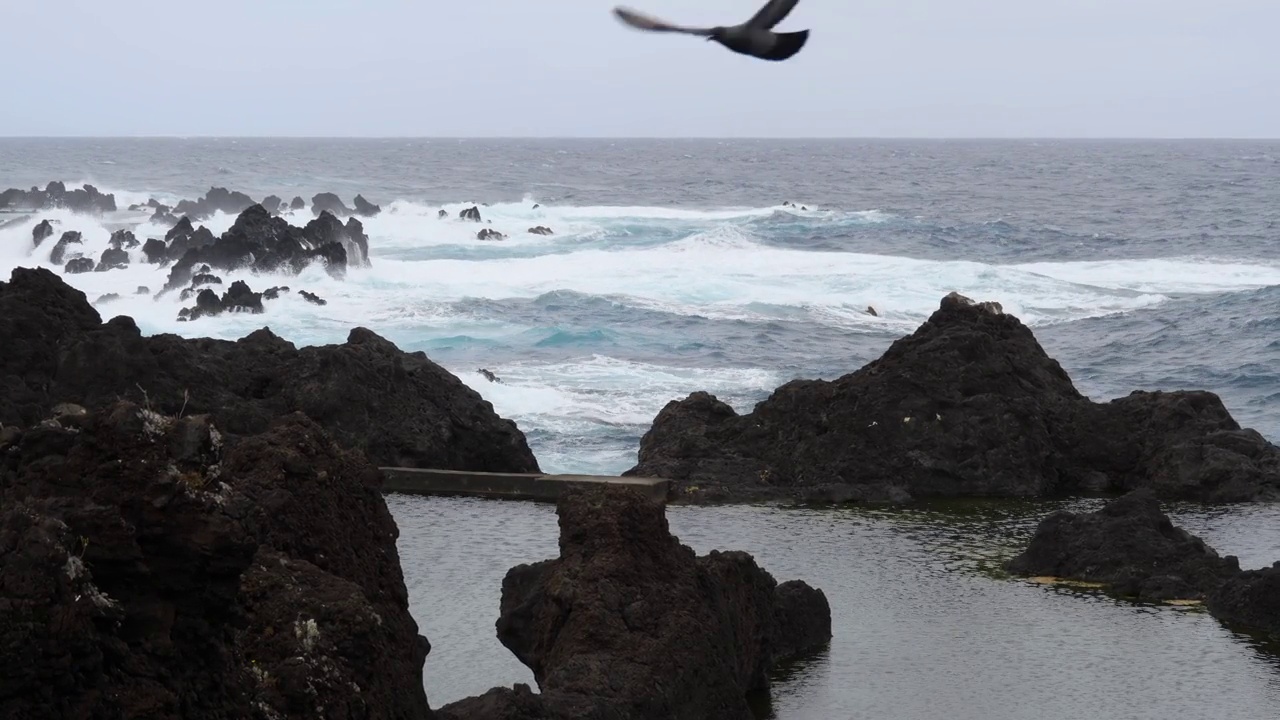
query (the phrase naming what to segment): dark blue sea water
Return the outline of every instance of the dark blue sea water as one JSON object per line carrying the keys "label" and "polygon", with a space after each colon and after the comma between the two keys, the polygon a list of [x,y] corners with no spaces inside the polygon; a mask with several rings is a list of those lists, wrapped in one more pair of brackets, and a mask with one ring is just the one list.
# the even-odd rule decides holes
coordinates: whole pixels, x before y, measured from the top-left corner
{"label": "dark blue sea water", "polygon": [[[631,466],[640,435],[663,404],[697,389],[712,390],[743,412],[792,377],[836,377],[864,364],[918,325],[952,289],[980,300],[995,300],[1027,322],[1086,394],[1101,400],[1139,389],[1201,388],[1218,392],[1241,423],[1280,438],[1280,141],[1003,141],[94,139],[54,140],[0,139],[0,187],[86,181],[116,192],[121,203],[197,196],[215,184],[254,195],[362,194],[385,209],[368,223],[374,266],[339,284],[313,272],[301,281],[330,301],[323,309],[293,301],[277,304],[265,315],[176,323],[177,304],[130,297],[102,311],[133,315],[145,330],[236,337],[264,324],[297,343],[339,342],[353,324],[363,324],[450,367],[523,428],[547,471],[616,472]],[[130,271],[69,277],[92,296],[159,282],[159,272],[137,266]],[[28,254],[31,219],[0,232],[0,267],[48,262],[47,249]],[[453,214],[472,201],[509,240],[478,242],[473,224],[435,218],[442,205]],[[63,227],[83,229],[89,244],[105,242],[107,229],[92,219],[61,216]],[[545,238],[524,232],[532,225],[549,225],[557,234]],[[474,371],[488,367],[506,382],[493,385]],[[233,219],[219,216],[209,223],[218,232]]]}

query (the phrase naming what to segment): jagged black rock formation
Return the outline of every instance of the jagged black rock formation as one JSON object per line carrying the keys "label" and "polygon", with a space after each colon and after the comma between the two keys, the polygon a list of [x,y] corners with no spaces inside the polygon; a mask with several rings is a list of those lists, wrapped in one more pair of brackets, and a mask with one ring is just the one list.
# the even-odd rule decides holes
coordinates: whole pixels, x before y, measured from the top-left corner
{"label": "jagged black rock formation", "polygon": [[312,199],[312,214],[318,217],[324,212],[328,212],[336,217],[345,217],[352,214],[352,210],[346,206],[343,202],[336,194],[326,192],[314,195]]}
{"label": "jagged black rock formation", "polygon": [[71,245],[82,246],[83,242],[82,234],[78,231],[65,231],[52,249],[50,256],[50,261],[56,265],[61,265],[70,257],[80,256],[78,250],[72,249]]}
{"label": "jagged black rock formation", "polygon": [[795,497],[821,501],[898,500],[929,496],[1060,496],[1082,492],[1117,493],[1148,486],[1160,497],[1222,502],[1280,499],[1280,451],[1255,431],[1239,427],[1213,392],[1139,392],[1101,404],[1081,396],[1059,364],[1047,355],[1027,327],[992,303],[977,304],[953,292],[915,333],[895,342],[880,359],[834,381],[795,380],[780,387],[749,414],[742,415],[702,391],[666,405],[641,441],[638,464],[625,474],[670,478],[676,496],[696,500]]}
{"label": "jagged black rock formation", "polygon": [[227,312],[239,312],[259,314],[264,312],[263,295],[252,291],[244,281],[234,281],[220,299],[210,288],[200,289],[196,296],[196,305],[191,308],[184,308],[180,311],[178,319],[184,321],[194,320],[207,316],[215,316]]}
{"label": "jagged black rock formation", "polygon": [[543,226],[539,225],[534,227],[529,228],[528,231],[530,234],[541,235],[545,236],[554,234],[550,228]]}
{"label": "jagged black rock formation", "polygon": [[124,398],[145,400],[162,413],[211,413],[223,431],[240,436],[262,432],[273,418],[300,410],[329,430],[342,446],[361,449],[378,465],[503,472],[539,472],[522,431],[511,421],[499,417],[489,402],[420,352],[407,353],[365,328],[354,328],[344,344],[298,348],[263,328],[239,340],[185,339],[169,333],[144,337],[132,319],[121,315],[104,324],[85,296],[48,270],[16,268],[9,283],[0,283],[0,336],[6,340],[0,357],[0,424],[26,426],[39,422],[54,404],[71,400],[92,410]]}
{"label": "jagged black rock formation", "polygon": [[1096,512],[1079,514],[1067,511],[1054,512],[1041,521],[1027,548],[1006,564],[1011,573],[1024,576],[1048,576],[1102,583],[1118,594],[1148,600],[1201,599],[1227,579],[1240,572],[1238,560],[1233,556],[1221,557],[1201,539],[1175,526],[1161,510],[1159,501],[1150,489],[1144,488],[1115,499]]}
{"label": "jagged black rock formation", "polygon": [[502,240],[507,238],[508,236],[496,230],[489,228],[485,228],[477,232],[476,238],[479,240]]}
{"label": "jagged black rock formation", "polygon": [[0,441],[0,643],[0,718],[177,718],[204,719],[309,717],[429,720],[432,716],[422,685],[423,662],[430,648],[411,615],[396,546],[397,529],[380,493],[380,475],[360,454],[341,450],[318,425],[297,412],[278,418],[252,438],[232,439],[207,415],[166,416],[142,405],[115,401],[94,412],[68,405],[30,429],[5,428]]}
{"label": "jagged black rock formation", "polygon": [[327,305],[327,301],[321,298],[317,295],[304,290],[299,291],[299,296],[311,303],[320,306]]}
{"label": "jagged black rock formation", "polygon": [[237,215],[256,203],[246,194],[220,187],[211,187],[206,195],[194,201],[190,200],[182,200],[173,208],[173,215],[184,216],[198,220],[208,219],[218,212],[228,215]]}
{"label": "jagged black rock formation", "polygon": [[168,256],[172,258],[176,247],[187,247],[173,266],[161,295],[189,284],[195,265],[206,264],[218,270],[230,271],[249,269],[256,272],[287,272],[296,274],[312,262],[321,261],[331,276],[339,278],[346,276],[349,256],[358,258],[358,264],[367,264],[367,238],[357,220],[343,226],[331,213],[325,212],[302,228],[291,226],[284,218],[272,216],[260,205],[255,204],[240,214],[230,229],[210,242],[202,238],[200,230],[189,232],[189,223],[181,224],[172,231]]}
{"label": "jagged black rock formation", "polygon": [[473,207],[466,208],[460,211],[458,217],[461,219],[467,219],[476,222],[481,222],[482,219],[478,207],[472,206]]}
{"label": "jagged black rock formation", "polygon": [[65,263],[64,270],[65,274],[81,274],[93,272],[95,268],[94,262],[90,258],[80,257],[75,257]]}
{"label": "jagged black rock formation", "polygon": [[44,190],[34,187],[27,191],[11,188],[0,193],[0,209],[23,211],[34,211],[63,208],[79,213],[96,214],[117,211],[114,194],[102,194],[96,187],[85,183],[82,188],[69,191],[61,181],[49,182]]}
{"label": "jagged black rock formation", "polygon": [[438,219],[444,219],[448,217],[448,212],[443,209],[439,209],[437,215]]}
{"label": "jagged black rock formation", "polygon": [[53,235],[54,231],[49,219],[44,219],[33,228],[33,245],[38,248],[43,241]]}
{"label": "jagged black rock formation", "polygon": [[367,217],[372,217],[378,215],[381,211],[380,206],[374,204],[365,199],[363,196],[358,194],[353,201],[354,208],[353,212],[355,214]]}
{"label": "jagged black rock formation", "polygon": [[130,263],[129,255],[126,250],[115,248],[107,248],[101,255],[99,264],[93,269],[98,272],[103,272],[111,270],[127,268]]}
{"label": "jagged black rock formation", "polygon": [[260,203],[271,215],[278,215],[281,211],[287,207],[282,198],[275,195],[269,195]]}
{"label": "jagged black rock formation", "polygon": [[542,692],[535,696],[524,686],[502,688],[440,708],[439,717],[451,719],[530,718],[639,720],[643,718],[711,718],[748,720],[753,717],[745,697],[749,691],[768,689],[770,668],[778,661],[825,645],[831,638],[830,607],[823,593],[798,580],[780,585],[745,552],[715,552],[699,557],[669,532],[663,506],[631,488],[603,487],[568,491],[557,502],[560,531],[560,557],[510,569],[503,582],[498,637],[533,672]]}

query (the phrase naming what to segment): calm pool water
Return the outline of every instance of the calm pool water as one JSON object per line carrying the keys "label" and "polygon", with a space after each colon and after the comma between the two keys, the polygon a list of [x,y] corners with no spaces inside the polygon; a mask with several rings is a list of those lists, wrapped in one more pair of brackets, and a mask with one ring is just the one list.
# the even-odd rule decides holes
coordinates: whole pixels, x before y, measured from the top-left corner
{"label": "calm pool water", "polygon": [[[832,718],[1007,720],[1068,718],[1273,720],[1280,716],[1280,653],[1194,609],[1131,604],[1101,594],[1001,577],[997,565],[1022,547],[1040,517],[1057,507],[1093,509],[1099,501],[1035,503],[969,501],[891,510],[749,506],[667,508],[671,531],[701,554],[713,549],[747,550],[780,581],[799,577],[824,590],[832,606],[834,636],[829,648],[778,672],[763,715],[781,720]],[[530,672],[496,640],[495,629],[502,578],[510,566],[557,555],[557,520],[552,505],[475,499],[431,498],[389,494],[386,499],[400,528],[399,549],[414,616],[433,646],[423,678],[433,708],[514,681],[536,685]],[[1221,553],[1239,555],[1243,567],[1262,567],[1280,558],[1280,504],[1221,509],[1170,507],[1175,522],[1204,538]]]}

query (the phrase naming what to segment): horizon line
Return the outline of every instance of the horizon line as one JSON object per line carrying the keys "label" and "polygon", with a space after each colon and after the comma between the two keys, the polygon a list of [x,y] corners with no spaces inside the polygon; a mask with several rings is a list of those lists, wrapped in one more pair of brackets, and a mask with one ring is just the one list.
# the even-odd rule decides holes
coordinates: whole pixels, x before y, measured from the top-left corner
{"label": "horizon line", "polygon": [[877,135],[855,136],[721,136],[707,135],[657,136],[635,135],[628,136],[556,135],[507,136],[493,135],[462,136],[446,135],[227,135],[205,134],[158,134],[154,135],[0,135],[0,140],[191,140],[196,139],[229,140],[416,140],[439,141],[550,141],[580,140],[603,141],[666,140],[675,141],[695,140],[738,141],[963,141],[1137,141],[1150,142],[1221,141],[1280,141],[1280,137],[1250,136],[1053,136],[1013,135],[1007,136],[985,135],[963,136],[883,136]]}

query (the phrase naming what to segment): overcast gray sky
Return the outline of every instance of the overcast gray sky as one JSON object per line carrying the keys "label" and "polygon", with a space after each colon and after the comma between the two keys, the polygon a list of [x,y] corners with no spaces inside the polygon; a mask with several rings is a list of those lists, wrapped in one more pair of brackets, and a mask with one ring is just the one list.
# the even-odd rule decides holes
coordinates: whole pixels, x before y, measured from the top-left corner
{"label": "overcast gray sky", "polygon": [[[1280,137],[1280,0],[802,0],[778,30],[812,29],[809,45],[790,61],[771,63],[741,56],[694,37],[640,33],[622,26],[611,14],[612,0],[226,0],[198,3],[151,0],[21,0],[5,4],[0,62],[10,75],[0,94],[0,135],[604,136],[1155,137]],[[746,20],[761,0],[629,0],[628,5],[674,22],[714,25]]]}

